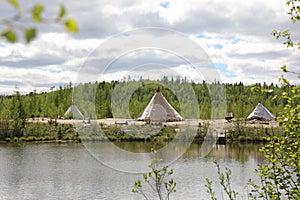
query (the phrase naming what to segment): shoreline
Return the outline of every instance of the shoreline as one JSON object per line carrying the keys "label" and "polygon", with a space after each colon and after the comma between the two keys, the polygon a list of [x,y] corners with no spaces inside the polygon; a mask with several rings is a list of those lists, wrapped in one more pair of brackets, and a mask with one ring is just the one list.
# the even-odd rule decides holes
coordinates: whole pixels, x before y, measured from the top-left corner
{"label": "shoreline", "polygon": [[[247,125],[247,126],[258,127],[256,126],[271,127],[279,127],[279,123],[276,121],[263,121],[255,123],[255,121],[248,121],[242,118],[238,119],[234,119],[230,122],[224,119],[209,120],[201,119],[187,119],[183,121],[173,122],[152,122],[155,123],[162,123],[163,125],[170,126],[175,126],[184,125],[187,123],[190,125],[197,125],[200,123],[209,123],[213,121],[215,121],[219,123],[229,124],[239,120],[245,120]],[[138,121],[134,119],[126,119],[110,118],[106,118],[104,119],[90,120],[90,122],[96,122],[99,124],[108,125],[106,126],[119,125],[126,125],[125,122],[128,125],[135,125],[139,126],[146,125],[147,123],[143,121]],[[75,123],[80,122],[88,123],[89,120],[64,119],[59,119],[43,117],[39,117],[41,118],[31,118],[27,119],[27,122],[32,123],[48,123],[51,121],[55,121],[59,124],[70,124],[74,125]]]}
{"label": "shoreline", "polygon": [[[21,135],[13,135],[12,122],[6,121],[10,127],[5,135],[5,131],[2,130],[2,138],[0,138],[0,143],[16,143],[29,142],[50,143],[85,142],[159,142],[170,142],[174,138],[181,141],[186,141],[190,139],[188,134],[192,131],[196,131],[193,140],[195,142],[203,142],[206,137],[212,137],[220,143],[230,143],[234,142],[253,143],[262,143],[267,142],[267,138],[275,135],[282,136],[282,131],[277,122],[273,121],[267,123],[254,124],[239,120],[229,122],[225,120],[211,120],[189,119],[178,122],[156,122],[149,124],[140,121],[109,118],[111,119],[89,120],[56,119],[46,118],[31,118],[26,121],[25,127]],[[175,137],[178,132],[183,134],[180,139]],[[211,130],[213,135],[206,135]],[[215,123],[214,126],[210,127],[211,123]],[[152,133],[152,129],[158,130]],[[99,126],[101,131],[99,135]]]}
{"label": "shoreline", "polygon": [[[79,144],[90,143],[109,143],[113,142],[126,143],[155,143],[153,142],[162,143],[167,143],[170,141],[151,141],[131,140],[117,140],[113,141],[109,140],[86,140],[82,141],[76,140],[47,140],[45,141],[13,141],[9,142],[5,141],[0,141],[0,144],[45,144],[49,143],[58,144],[62,144],[75,143]],[[250,141],[229,141],[221,142],[217,141],[216,144],[224,145],[231,144],[264,144],[268,143],[268,140],[254,141]],[[200,141],[195,140],[190,143],[192,144],[200,144],[204,142],[205,141]],[[181,142],[186,142],[183,140],[178,140],[173,142],[177,143],[176,142],[180,143]]]}

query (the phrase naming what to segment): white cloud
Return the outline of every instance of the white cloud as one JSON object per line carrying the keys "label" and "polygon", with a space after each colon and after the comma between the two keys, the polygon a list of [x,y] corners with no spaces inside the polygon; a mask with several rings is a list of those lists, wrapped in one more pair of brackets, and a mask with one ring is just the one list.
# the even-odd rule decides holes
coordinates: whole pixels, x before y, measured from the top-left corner
{"label": "white cloud", "polygon": [[[149,1],[127,0],[122,1],[114,0],[106,0],[96,1],[88,0],[83,3],[77,1],[65,0],[65,4],[69,15],[75,18],[80,28],[79,34],[71,35],[64,33],[62,27],[54,25],[39,26],[39,37],[29,45],[0,42],[0,66],[1,70],[0,87],[4,92],[13,92],[16,84],[22,91],[29,91],[33,89],[42,90],[48,88],[40,85],[64,84],[76,79],[74,77],[89,55],[100,45],[109,38],[120,32],[140,27],[161,27],[181,32],[201,46],[208,54],[214,63],[222,67],[220,74],[224,82],[238,82],[242,81],[249,84],[256,82],[276,82],[280,73],[280,66],[287,64],[288,68],[299,72],[299,53],[295,50],[286,49],[281,43],[283,41],[276,41],[269,33],[274,29],[283,29],[288,28],[292,30],[294,37],[300,37],[299,24],[292,25],[286,13],[285,0],[271,2],[258,0],[248,1],[224,0],[190,0],[186,1],[176,0],[163,1],[159,0]],[[172,66],[183,75],[195,79],[200,78],[183,64],[175,62],[162,53],[157,55],[147,54],[139,56],[126,61],[129,65],[148,63],[155,59],[167,66]],[[50,15],[57,12],[59,1],[42,1],[46,8],[46,14]],[[109,79],[115,78],[130,73],[120,64],[120,68],[105,77]],[[1,6],[0,11],[4,16],[8,16],[12,10]],[[112,57],[118,54],[117,51],[110,51],[102,57]],[[295,83],[300,83],[295,77],[291,77]],[[21,5],[27,7],[30,2]],[[186,49],[187,54],[191,49]],[[162,3],[168,6],[161,6]]]}
{"label": "white cloud", "polygon": [[28,92],[36,89],[39,91],[48,90],[50,86],[59,84],[63,85],[69,83],[70,80],[74,82],[77,76],[77,72],[84,62],[86,58],[95,48],[97,46],[103,42],[103,40],[90,39],[80,40],[72,38],[63,33],[46,33],[39,37],[29,45],[19,43],[13,44],[5,44],[5,47],[0,48],[0,59],[1,74],[0,81],[2,93],[11,93],[17,87],[23,92]]}
{"label": "white cloud", "polygon": [[[247,84],[251,84],[257,82],[277,83],[278,77],[282,74],[280,67],[285,64],[296,63],[298,59],[298,56],[294,50],[288,49],[279,42],[277,41],[266,41],[261,38],[241,35],[236,35],[237,39],[231,38],[225,38],[220,35],[212,34],[208,34],[204,37],[198,38],[197,37],[191,38],[203,47],[210,56],[213,62],[219,64],[225,64],[227,67],[227,72],[222,74],[224,82],[237,82],[241,81]],[[293,83],[299,83],[299,81],[293,76]],[[297,69],[293,68],[291,69],[295,70]]]}

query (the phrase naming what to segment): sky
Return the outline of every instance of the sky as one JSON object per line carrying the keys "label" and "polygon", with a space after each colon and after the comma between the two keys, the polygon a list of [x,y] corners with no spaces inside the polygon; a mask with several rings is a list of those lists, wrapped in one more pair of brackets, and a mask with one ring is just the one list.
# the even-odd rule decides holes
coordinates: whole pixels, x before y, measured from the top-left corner
{"label": "sky", "polygon": [[[83,76],[82,69],[89,65],[90,71],[85,72],[95,75],[99,81],[104,80],[110,81],[116,79],[120,80],[124,77],[160,78],[165,75],[186,76],[189,80],[198,81],[209,79],[207,75],[217,73],[222,83],[235,83],[242,82],[246,84],[263,83],[278,83],[278,78],[283,74],[279,68],[286,64],[289,70],[300,73],[299,51],[291,48],[287,49],[283,44],[284,40],[276,40],[271,34],[273,29],[281,30],[290,29],[293,33],[294,38],[300,40],[300,33],[299,24],[293,25],[288,16],[284,0],[271,1],[254,0],[250,1],[232,0],[189,0],[185,1],[175,0],[157,0],[149,1],[127,0],[98,0],[74,1],[20,0],[21,8],[27,9],[36,2],[45,5],[45,16],[56,16],[60,2],[66,6],[68,15],[77,21],[79,28],[79,32],[75,34],[67,33],[61,25],[54,24],[38,25],[38,37],[28,45],[21,41],[11,44],[0,38],[0,94],[10,94],[17,89],[23,93],[27,93],[35,90],[39,92],[49,91],[52,86],[66,85],[71,82],[75,84],[84,79],[77,78]],[[119,50],[126,46],[127,39],[134,43],[136,38],[132,36],[137,32],[141,33],[135,37],[149,39],[149,33],[134,31],[145,27],[153,27],[175,33],[190,42],[198,45],[202,51],[198,54],[207,55],[216,71],[196,72],[189,62],[186,62],[181,54],[163,49],[136,49],[124,53]],[[186,49],[187,54],[195,53],[196,50],[192,50],[183,42],[172,41],[158,31],[156,36],[158,40],[157,44],[172,43],[172,48]],[[8,4],[2,0],[0,8],[0,19],[13,15],[14,9]],[[100,64],[113,60],[108,70],[99,69]],[[295,75],[289,74],[288,78],[295,84],[300,84]],[[108,44],[118,49],[116,50],[102,47]],[[96,81],[88,76],[85,81]],[[5,29],[0,24],[0,30]],[[115,47],[112,42],[118,42]],[[24,23],[29,23],[27,18]],[[92,58],[96,56],[96,61]]]}

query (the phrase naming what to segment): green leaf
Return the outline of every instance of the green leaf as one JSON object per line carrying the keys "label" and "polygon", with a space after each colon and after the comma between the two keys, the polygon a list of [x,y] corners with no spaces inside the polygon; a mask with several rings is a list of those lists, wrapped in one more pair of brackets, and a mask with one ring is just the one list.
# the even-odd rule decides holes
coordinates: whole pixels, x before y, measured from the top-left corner
{"label": "green leaf", "polygon": [[294,43],[290,41],[287,43],[287,47],[293,47]]}
{"label": "green leaf", "polygon": [[281,68],[281,69],[283,72],[287,72],[286,65],[283,65]]}
{"label": "green leaf", "polygon": [[36,36],[36,29],[34,28],[29,28],[25,30],[25,39],[27,43],[30,43]]}
{"label": "green leaf", "polygon": [[77,24],[73,19],[69,18],[64,22],[66,30],[70,32],[74,32],[72,33],[78,32],[78,28]]}
{"label": "green leaf", "polygon": [[58,18],[61,19],[65,16],[66,12],[66,10],[63,4],[61,4],[60,7],[60,9],[59,13]]}
{"label": "green leaf", "polygon": [[286,30],[281,33],[284,35],[289,35],[290,34],[290,30]]}
{"label": "green leaf", "polygon": [[9,42],[15,42],[17,41],[17,37],[15,32],[13,30],[9,29],[8,29],[4,31],[3,31],[1,35],[1,36],[6,38]]}
{"label": "green leaf", "polygon": [[41,14],[44,10],[44,6],[39,4],[38,4],[34,5],[34,6],[32,10],[32,16],[33,20],[37,21],[38,22],[42,22]]}
{"label": "green leaf", "polygon": [[7,0],[7,3],[8,1],[11,5],[15,7],[15,9],[19,9],[19,4],[18,0]]}

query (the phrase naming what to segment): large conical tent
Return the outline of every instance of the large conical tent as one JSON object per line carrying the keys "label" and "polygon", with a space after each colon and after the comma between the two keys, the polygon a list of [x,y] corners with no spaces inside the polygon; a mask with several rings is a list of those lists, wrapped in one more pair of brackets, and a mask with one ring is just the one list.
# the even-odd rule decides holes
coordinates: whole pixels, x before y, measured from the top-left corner
{"label": "large conical tent", "polygon": [[260,103],[258,103],[258,104],[253,111],[247,118],[249,120],[253,119],[266,120],[274,120],[275,118],[275,116],[265,107]]}
{"label": "large conical tent", "polygon": [[83,115],[74,103],[72,103],[72,104],[65,113],[64,116],[68,116],[72,114],[75,119],[77,119],[84,118],[84,117]]}
{"label": "large conical tent", "polygon": [[142,121],[151,121],[168,122],[181,121],[184,119],[180,115],[168,102],[160,91],[159,87],[156,91],[156,92],[147,106],[141,115],[137,120]]}

